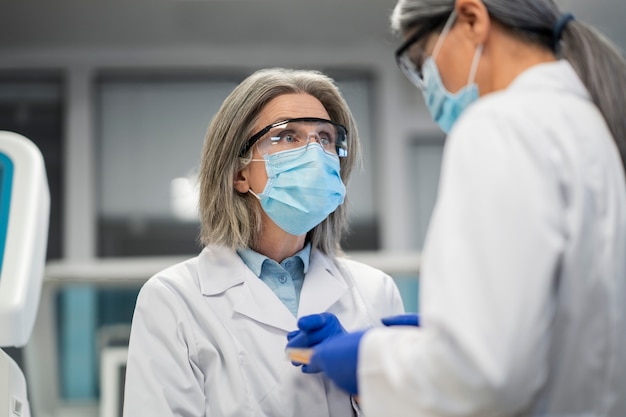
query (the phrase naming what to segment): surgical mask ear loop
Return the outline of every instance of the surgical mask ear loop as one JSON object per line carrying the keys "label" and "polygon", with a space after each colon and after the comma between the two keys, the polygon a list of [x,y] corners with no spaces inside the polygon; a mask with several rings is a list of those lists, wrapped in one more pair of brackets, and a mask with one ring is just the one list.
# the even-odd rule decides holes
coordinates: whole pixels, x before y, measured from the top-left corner
{"label": "surgical mask ear loop", "polygon": [[259,200],[261,200],[261,199],[251,188],[247,191],[250,193]]}
{"label": "surgical mask ear loop", "polygon": [[450,15],[439,36],[435,45],[433,49],[433,53],[431,55],[434,61],[435,60],[443,43],[443,41],[449,32],[451,28],[456,19],[456,12],[457,11],[453,10]]}
{"label": "surgical mask ear loop", "polygon": [[[437,56],[445,38],[449,32],[452,26],[456,19],[456,12],[457,11],[453,10],[450,15],[433,49],[433,52],[431,56],[434,61]],[[477,70],[478,65],[483,48],[483,44],[480,44],[477,48],[472,63],[468,79],[468,85],[474,82],[474,80]]]}
{"label": "surgical mask ear loop", "polygon": [[468,85],[471,84],[475,81],[475,77],[477,70],[478,64],[480,60],[480,56],[482,55],[483,48],[483,44],[481,44],[477,47],[472,63],[468,80]]}

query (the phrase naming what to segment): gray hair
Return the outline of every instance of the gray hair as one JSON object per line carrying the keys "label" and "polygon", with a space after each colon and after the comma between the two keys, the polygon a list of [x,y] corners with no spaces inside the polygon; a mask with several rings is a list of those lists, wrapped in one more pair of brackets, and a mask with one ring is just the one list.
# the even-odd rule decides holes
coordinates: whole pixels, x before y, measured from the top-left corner
{"label": "gray hair", "polygon": [[[306,93],[318,99],[327,111],[331,120],[346,126],[348,133],[348,156],[340,159],[342,181],[347,185],[352,170],[361,154],[355,119],[333,79],[317,71],[273,68],[256,71],[240,83],[225,100],[210,124],[205,138],[199,175],[200,195],[199,209],[201,222],[200,240],[203,245],[216,244],[224,245],[233,249],[244,247],[255,247],[261,235],[261,214],[256,198],[249,193],[243,194],[234,189],[234,180],[237,173],[250,163],[252,151],[242,157],[238,157],[242,147],[255,132],[252,131],[264,106],[274,98],[285,94]],[[313,246],[330,255],[341,252],[340,243],[343,234],[347,229],[345,202],[321,223],[309,232],[307,237]]]}
{"label": "gray hair", "polygon": [[[593,101],[603,115],[617,145],[622,159],[622,163],[626,168],[626,61],[621,51],[599,32],[590,26],[578,21],[569,21],[561,33],[561,40],[555,42],[552,30],[562,14],[553,0],[482,0],[489,13],[490,17],[504,26],[521,39],[526,41],[545,45],[570,62],[589,92]],[[412,28],[422,25],[428,21],[451,13],[455,4],[455,0],[399,0],[391,16],[391,28],[397,34],[404,34]]]}

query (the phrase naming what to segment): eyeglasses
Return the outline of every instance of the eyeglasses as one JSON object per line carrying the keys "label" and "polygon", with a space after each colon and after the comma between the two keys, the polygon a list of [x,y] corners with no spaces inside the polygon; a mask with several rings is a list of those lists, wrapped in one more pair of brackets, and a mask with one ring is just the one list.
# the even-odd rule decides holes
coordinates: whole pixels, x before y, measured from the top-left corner
{"label": "eyeglasses", "polygon": [[417,60],[413,60],[410,55],[410,50],[413,45],[438,28],[444,25],[448,17],[448,13],[440,16],[430,19],[424,24],[396,50],[395,55],[396,62],[399,68],[411,83],[420,89],[424,89],[424,83],[422,69],[424,52],[421,48]]}
{"label": "eyeglasses", "polygon": [[325,152],[340,157],[347,157],[347,129],[342,125],[325,119],[315,118],[294,118],[270,124],[252,136],[246,143],[238,155],[242,157],[256,144],[261,155],[271,154],[282,151],[301,148],[305,150],[312,138],[321,145]]}

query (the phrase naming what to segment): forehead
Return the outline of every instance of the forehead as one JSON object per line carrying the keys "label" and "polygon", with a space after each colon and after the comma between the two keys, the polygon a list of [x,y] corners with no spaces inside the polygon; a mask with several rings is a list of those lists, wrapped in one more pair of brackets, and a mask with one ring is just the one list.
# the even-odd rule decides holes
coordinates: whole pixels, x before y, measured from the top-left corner
{"label": "forehead", "polygon": [[294,118],[309,117],[328,119],[330,118],[327,111],[318,99],[308,94],[284,94],[274,98],[265,105],[261,111],[258,118],[257,127],[259,129],[278,121]]}

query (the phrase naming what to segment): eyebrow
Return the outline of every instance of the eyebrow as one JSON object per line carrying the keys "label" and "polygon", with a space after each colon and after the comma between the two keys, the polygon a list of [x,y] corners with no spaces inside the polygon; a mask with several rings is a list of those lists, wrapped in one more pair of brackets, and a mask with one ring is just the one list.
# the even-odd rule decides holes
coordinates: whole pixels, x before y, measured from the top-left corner
{"label": "eyebrow", "polygon": [[314,116],[289,116],[285,117],[282,117],[276,118],[270,123],[268,125],[274,124],[279,122],[286,121],[294,119],[315,119],[330,120],[329,116],[324,117]]}

